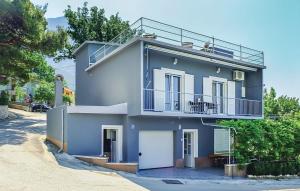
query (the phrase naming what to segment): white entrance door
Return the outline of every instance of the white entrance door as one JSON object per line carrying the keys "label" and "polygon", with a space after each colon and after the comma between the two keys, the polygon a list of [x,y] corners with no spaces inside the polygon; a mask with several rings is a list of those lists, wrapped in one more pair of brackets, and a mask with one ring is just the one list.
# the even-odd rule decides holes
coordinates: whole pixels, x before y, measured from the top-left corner
{"label": "white entrance door", "polygon": [[174,148],[173,139],[173,131],[140,131],[139,134],[139,169],[147,169],[154,168],[169,167],[174,166],[173,157],[173,146]]}
{"label": "white entrance door", "polygon": [[184,163],[186,167],[195,167],[195,158],[198,157],[198,135],[197,130],[185,130],[187,129],[183,130],[183,151]]}

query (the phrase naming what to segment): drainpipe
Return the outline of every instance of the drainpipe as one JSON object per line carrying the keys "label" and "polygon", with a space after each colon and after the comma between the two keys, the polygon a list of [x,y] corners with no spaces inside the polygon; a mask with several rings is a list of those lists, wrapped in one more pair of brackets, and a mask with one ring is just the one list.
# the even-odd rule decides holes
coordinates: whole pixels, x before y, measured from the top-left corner
{"label": "drainpipe", "polygon": [[62,125],[61,131],[62,129],[61,134],[61,144],[62,142],[60,150],[58,151],[59,153],[63,151],[64,147],[64,108],[62,107],[61,113],[62,121],[61,119],[62,122],[61,127]]}

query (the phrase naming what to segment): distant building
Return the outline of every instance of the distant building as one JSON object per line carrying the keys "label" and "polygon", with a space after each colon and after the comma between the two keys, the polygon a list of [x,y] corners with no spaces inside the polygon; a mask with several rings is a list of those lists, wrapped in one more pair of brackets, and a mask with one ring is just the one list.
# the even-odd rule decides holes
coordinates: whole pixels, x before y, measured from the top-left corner
{"label": "distant building", "polygon": [[74,95],[74,94],[73,90],[69,89],[71,88],[65,87],[63,89],[63,94],[69,96],[73,97]]}

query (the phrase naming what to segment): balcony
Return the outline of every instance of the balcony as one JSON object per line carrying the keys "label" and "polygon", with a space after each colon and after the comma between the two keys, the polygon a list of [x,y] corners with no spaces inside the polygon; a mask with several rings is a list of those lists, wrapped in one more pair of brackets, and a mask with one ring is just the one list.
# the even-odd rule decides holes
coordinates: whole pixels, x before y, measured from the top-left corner
{"label": "balcony", "polygon": [[260,117],[262,116],[262,101],[258,100],[254,100],[233,98],[222,97],[212,96],[208,96],[200,94],[190,94],[178,92],[169,92],[157,90],[149,89],[144,89],[144,111],[149,112],[168,112],[190,114],[198,114],[199,116],[203,116],[222,117],[226,116],[230,117],[237,116]]}
{"label": "balcony", "polygon": [[149,19],[145,18],[141,18],[130,26],[130,29],[123,31],[117,36],[108,43],[96,51],[89,57],[90,65],[96,64],[95,63],[111,53],[123,44],[125,44],[132,39],[136,37],[141,37],[150,40],[154,40],[189,49],[193,49],[206,54],[210,56],[215,57],[233,60],[233,61],[246,63],[250,65],[259,66],[264,66],[264,55],[262,51],[255,50],[250,48],[205,35],[197,33],[174,26]]}

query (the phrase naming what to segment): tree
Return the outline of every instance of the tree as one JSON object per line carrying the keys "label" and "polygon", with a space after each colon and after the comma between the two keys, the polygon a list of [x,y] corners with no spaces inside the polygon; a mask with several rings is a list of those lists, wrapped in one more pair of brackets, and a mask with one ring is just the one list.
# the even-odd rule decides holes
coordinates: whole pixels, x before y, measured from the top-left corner
{"label": "tree", "polygon": [[55,95],[54,91],[55,93],[54,86],[55,88],[54,82],[51,82],[41,81],[38,88],[36,89],[34,99],[38,102],[43,102],[49,104],[53,104]]}
{"label": "tree", "polygon": [[47,31],[47,22],[44,16],[46,11],[46,6],[42,7],[36,6],[31,3],[30,0],[1,0],[0,5],[0,75],[12,80],[25,82],[29,80],[32,70],[45,59],[42,55],[55,56],[59,49],[63,49],[67,41],[67,33],[59,27],[57,32]]}
{"label": "tree", "polygon": [[266,117],[270,117],[274,116],[279,117],[286,115],[294,115],[298,112],[300,112],[300,106],[299,99],[297,98],[285,96],[281,96],[277,98],[275,89],[273,88],[271,88],[269,93],[265,88],[264,99],[264,113]]}
{"label": "tree", "polygon": [[71,105],[73,102],[73,97],[72,97],[68,95],[63,95],[63,102],[66,104]]}
{"label": "tree", "polygon": [[23,101],[26,95],[26,93],[23,89],[22,87],[18,86],[17,85],[15,89],[16,95],[17,102],[18,101]]}
{"label": "tree", "polygon": [[89,9],[87,6],[89,3],[85,2],[82,7],[78,7],[77,11],[73,11],[69,5],[65,12],[65,17],[67,18],[69,26],[67,30],[68,35],[71,37],[72,43],[67,45],[64,50],[60,52],[60,55],[56,57],[56,60],[67,58],[73,58],[72,53],[77,47],[87,40],[92,40],[104,42],[107,42],[111,40],[123,31],[127,29],[130,30],[130,27],[128,21],[124,21],[120,18],[118,13],[107,18],[105,16],[105,10],[102,8],[99,9],[98,7],[94,6]]}
{"label": "tree", "polygon": [[4,91],[1,91],[0,94],[0,106],[3,105],[8,105],[9,100],[8,95],[8,93]]}
{"label": "tree", "polygon": [[45,60],[43,60],[32,70],[32,74],[31,78],[32,80],[41,81],[54,82],[55,78],[55,71],[53,67],[48,64]]}

